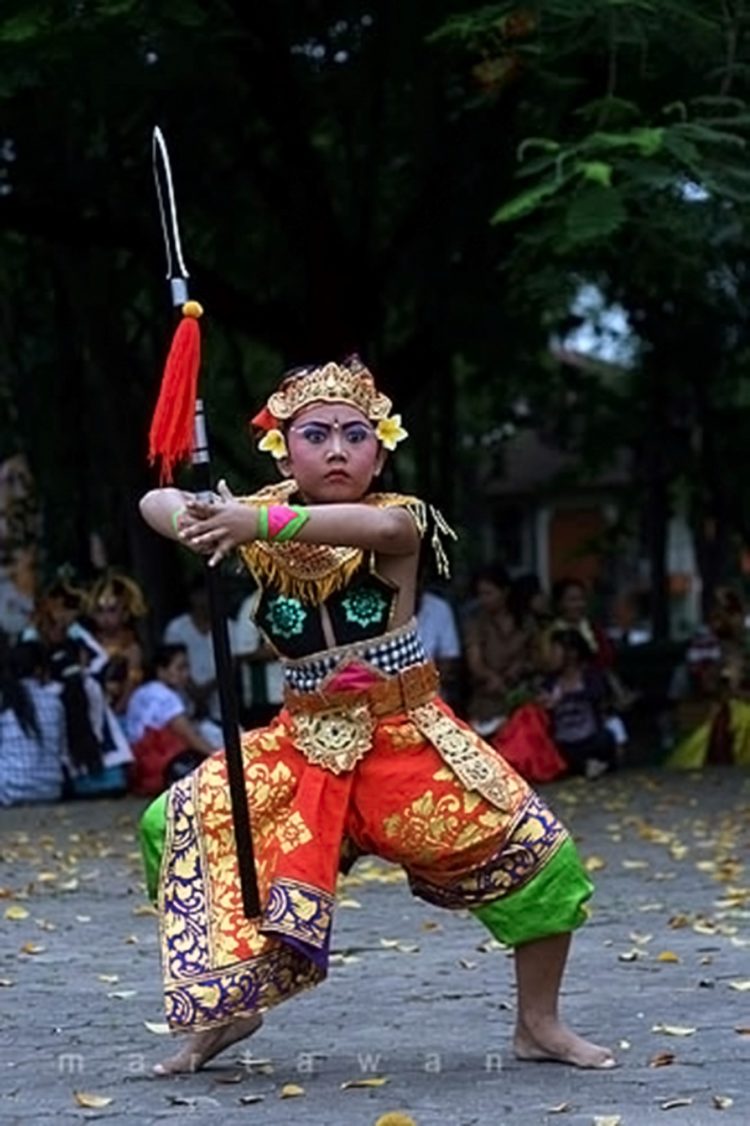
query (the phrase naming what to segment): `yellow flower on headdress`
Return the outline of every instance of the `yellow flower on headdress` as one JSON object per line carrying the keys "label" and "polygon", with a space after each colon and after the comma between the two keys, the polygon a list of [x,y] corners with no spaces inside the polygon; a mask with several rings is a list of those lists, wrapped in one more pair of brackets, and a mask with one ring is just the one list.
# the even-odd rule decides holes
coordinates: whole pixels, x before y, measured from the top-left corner
{"label": "yellow flower on headdress", "polygon": [[274,458],[278,460],[287,456],[287,445],[283,433],[278,429],[269,429],[258,444],[258,449],[262,451],[271,453]]}
{"label": "yellow flower on headdress", "polygon": [[376,432],[377,437],[385,448],[390,451],[394,451],[398,443],[408,437],[408,432],[401,426],[402,418],[400,414],[395,414],[388,418],[382,419],[377,423]]}

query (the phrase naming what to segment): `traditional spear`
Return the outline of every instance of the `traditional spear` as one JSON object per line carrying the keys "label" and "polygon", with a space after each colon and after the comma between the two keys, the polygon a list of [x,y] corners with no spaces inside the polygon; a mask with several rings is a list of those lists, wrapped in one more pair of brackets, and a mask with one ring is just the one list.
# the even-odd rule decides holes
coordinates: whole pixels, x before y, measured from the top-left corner
{"label": "traditional spear", "polygon": [[[154,176],[166,252],[167,272],[173,306],[181,309],[183,316],[177,326],[166,363],[162,384],[149,435],[149,457],[151,461],[160,460],[160,482],[171,481],[173,465],[189,457],[192,461],[194,486],[202,499],[212,501],[210,462],[202,400],[198,395],[198,374],[200,363],[200,335],[198,320],[203,310],[197,302],[188,300],[188,273],[183,258],[168,149],[159,127],[153,130],[152,152]],[[233,675],[226,615],[218,568],[206,567],[206,574],[211,620],[211,625],[235,838],[244,912],[248,918],[256,917],[260,911]]]}

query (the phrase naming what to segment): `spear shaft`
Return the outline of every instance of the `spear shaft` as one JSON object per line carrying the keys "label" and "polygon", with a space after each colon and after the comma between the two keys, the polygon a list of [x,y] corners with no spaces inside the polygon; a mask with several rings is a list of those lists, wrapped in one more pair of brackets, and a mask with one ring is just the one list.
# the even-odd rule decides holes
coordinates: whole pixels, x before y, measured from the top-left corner
{"label": "spear shaft", "polygon": [[[219,568],[205,566],[222,731],[227,767],[237,859],[244,912],[247,918],[258,917],[260,910],[249,810],[246,788],[228,626]],[[154,176],[166,251],[167,271],[172,303],[175,308],[181,308],[188,300],[188,273],[183,258],[168,150],[161,130],[157,126],[154,130],[152,148]],[[212,500],[210,460],[202,398],[198,396],[195,402],[191,459],[195,491],[204,499]]]}

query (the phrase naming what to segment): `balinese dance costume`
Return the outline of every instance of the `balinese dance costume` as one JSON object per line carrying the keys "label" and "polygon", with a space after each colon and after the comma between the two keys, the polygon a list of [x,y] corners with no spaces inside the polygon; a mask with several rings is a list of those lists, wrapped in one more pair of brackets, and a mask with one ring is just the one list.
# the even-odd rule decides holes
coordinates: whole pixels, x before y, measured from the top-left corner
{"label": "balinese dance costume", "polygon": [[[270,726],[242,736],[262,916],[248,921],[242,910],[224,756],[220,752],[154,802],[143,817],[142,830],[149,889],[159,903],[167,1018],[173,1030],[202,1031],[270,1007],[326,978],[337,876],[363,854],[375,854],[404,868],[414,895],[449,909],[470,909],[499,940],[512,946],[570,931],[582,923],[592,887],[565,828],[519,775],[439,699],[437,670],[426,658],[413,621],[393,629],[398,590],[378,575],[373,552],[301,542],[293,536],[307,517],[295,481],[284,481],[245,499],[261,509],[260,538],[239,551],[260,589],[255,619],[282,658],[286,682],[285,707]],[[284,383],[255,422],[266,431],[265,448],[276,452],[285,441],[278,426],[309,402],[350,402],[391,436],[401,425],[363,367],[330,365]],[[444,568],[442,537],[448,530],[440,514],[415,497],[369,493],[360,504],[407,509]]]}

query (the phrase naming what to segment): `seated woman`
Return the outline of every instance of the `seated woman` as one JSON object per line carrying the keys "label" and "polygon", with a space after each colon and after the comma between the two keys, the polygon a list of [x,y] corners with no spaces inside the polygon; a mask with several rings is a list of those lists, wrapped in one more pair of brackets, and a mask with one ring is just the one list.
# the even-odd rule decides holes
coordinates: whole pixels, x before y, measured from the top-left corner
{"label": "seated woman", "polygon": [[477,573],[475,584],[478,607],[466,627],[466,656],[472,688],[469,710],[470,723],[527,781],[547,782],[566,774],[566,766],[549,737],[547,716],[535,701],[535,681],[540,671],[535,659],[537,649],[534,631],[527,621],[520,623],[509,608],[510,581],[502,566],[490,566]]}
{"label": "seated woman", "polygon": [[44,651],[38,643],[22,643],[11,652],[5,634],[0,634],[0,807],[25,803],[58,801],[62,796],[63,764],[66,752],[65,725],[61,702],[42,685]]}
{"label": "seated woman", "polygon": [[532,671],[532,635],[530,630],[519,624],[509,609],[510,579],[501,565],[490,565],[477,572],[473,586],[477,606],[465,625],[465,651],[470,683],[469,722],[485,738],[498,730],[516,703],[525,681]]}
{"label": "seated woman", "polygon": [[86,663],[90,652],[84,644],[69,639],[46,654],[52,680],[48,688],[57,694],[64,710],[68,751],[65,763],[65,797],[116,796],[126,791],[126,766],[132,759],[129,746],[107,704],[103,688]]}
{"label": "seated woman", "polygon": [[49,654],[69,641],[84,649],[87,667],[94,674],[98,674],[108,660],[107,654],[81,620],[86,600],[86,592],[63,578],[58,578],[48,587],[37,601],[31,623],[23,630],[22,641],[39,641]]}
{"label": "seated woman", "polygon": [[[153,677],[136,689],[130,697],[125,717],[125,727],[134,756],[130,787],[133,793],[143,796],[156,796],[165,790],[172,780],[182,774],[181,763],[196,765],[214,749],[188,717],[184,698],[179,693],[185,691],[190,673],[186,646],[174,644],[158,646],[153,659]],[[199,753],[188,757],[187,751]]]}
{"label": "seated woman", "polygon": [[124,714],[130,694],[143,681],[143,651],[137,629],[138,621],[146,615],[147,607],[142,591],[135,581],[122,574],[110,574],[102,577],[94,585],[89,596],[89,606],[93,622],[93,635],[109,659],[122,656],[127,662],[128,675],[125,689],[119,702],[120,714]]}
{"label": "seated woman", "polygon": [[668,765],[680,769],[698,769],[708,764],[729,764],[750,765],[750,669],[744,604],[736,592],[726,586],[716,590],[706,627],[697,633],[688,646],[685,662],[675,674],[670,694],[677,703],[677,723],[687,732],[668,759]]}
{"label": "seated woman", "polygon": [[615,767],[617,756],[616,741],[606,724],[607,682],[601,670],[596,665],[593,651],[577,629],[555,631],[550,640],[550,660],[555,670],[546,682],[542,699],[550,714],[555,744],[572,772],[594,778]]}

